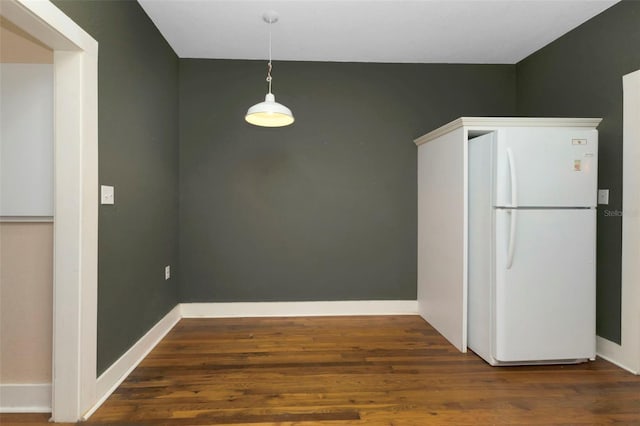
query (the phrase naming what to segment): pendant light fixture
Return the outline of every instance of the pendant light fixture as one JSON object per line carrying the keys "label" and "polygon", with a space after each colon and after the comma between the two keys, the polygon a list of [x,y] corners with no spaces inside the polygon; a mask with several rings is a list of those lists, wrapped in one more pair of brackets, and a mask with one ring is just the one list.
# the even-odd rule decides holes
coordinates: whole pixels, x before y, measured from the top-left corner
{"label": "pendant light fixture", "polygon": [[[269,27],[269,61],[267,67],[267,72],[268,92],[265,97],[265,101],[254,105],[248,109],[245,119],[248,123],[258,126],[265,127],[281,127],[289,125],[294,122],[294,118],[290,109],[283,105],[275,101],[275,97],[272,92],[272,78],[271,74],[272,68],[271,27]],[[278,16],[276,12],[270,11],[263,14],[263,19],[267,24],[272,25],[278,21]]]}

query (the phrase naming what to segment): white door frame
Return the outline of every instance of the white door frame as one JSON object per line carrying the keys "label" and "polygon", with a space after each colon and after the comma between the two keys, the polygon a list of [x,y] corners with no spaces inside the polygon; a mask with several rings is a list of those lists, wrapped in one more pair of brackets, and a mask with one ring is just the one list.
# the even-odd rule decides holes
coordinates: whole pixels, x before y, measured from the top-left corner
{"label": "white door frame", "polygon": [[622,223],[622,255],[621,346],[598,336],[598,355],[636,374],[640,374],[640,228],[640,169],[638,165],[640,161],[640,70],[623,76],[623,200]]}
{"label": "white door frame", "polygon": [[97,275],[98,177],[97,67],[98,55],[98,43],[49,1],[35,0],[0,0],[0,14],[54,50],[54,267],[52,404],[53,420],[59,422],[76,422],[96,401]]}

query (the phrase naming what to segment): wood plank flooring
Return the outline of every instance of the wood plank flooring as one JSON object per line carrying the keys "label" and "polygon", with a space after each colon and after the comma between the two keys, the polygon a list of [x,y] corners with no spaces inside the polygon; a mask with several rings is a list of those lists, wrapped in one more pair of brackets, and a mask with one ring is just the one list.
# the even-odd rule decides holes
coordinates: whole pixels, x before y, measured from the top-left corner
{"label": "wood plank flooring", "polygon": [[[491,368],[473,353],[461,354],[418,316],[371,316],[362,317],[183,319],[132,373],[87,423],[107,425],[239,425],[280,426],[339,425],[376,425],[591,424],[619,423],[640,425],[640,378],[624,371],[603,360],[576,365]],[[0,415],[1,424],[46,424],[46,415]]]}

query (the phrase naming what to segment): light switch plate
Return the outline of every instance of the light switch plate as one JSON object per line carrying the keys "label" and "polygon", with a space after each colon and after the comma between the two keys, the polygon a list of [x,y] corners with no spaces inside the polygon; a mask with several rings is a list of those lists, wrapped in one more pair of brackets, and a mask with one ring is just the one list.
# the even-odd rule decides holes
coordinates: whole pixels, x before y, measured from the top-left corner
{"label": "light switch plate", "polygon": [[106,205],[113,205],[114,203],[114,188],[113,186],[101,185],[101,204]]}
{"label": "light switch plate", "polygon": [[171,279],[170,278],[171,275],[170,270],[170,265],[166,266],[165,267],[165,280]]}
{"label": "light switch plate", "polygon": [[599,189],[598,192],[598,204],[607,205],[609,204],[609,190],[607,189]]}

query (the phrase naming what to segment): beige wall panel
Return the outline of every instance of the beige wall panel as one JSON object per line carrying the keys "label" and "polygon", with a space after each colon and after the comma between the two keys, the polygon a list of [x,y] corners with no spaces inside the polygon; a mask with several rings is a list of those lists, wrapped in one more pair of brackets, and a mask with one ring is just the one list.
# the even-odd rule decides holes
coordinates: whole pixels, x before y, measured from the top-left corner
{"label": "beige wall panel", "polygon": [[53,51],[29,35],[11,22],[3,18],[0,18],[0,62],[5,63],[53,63]]}
{"label": "beige wall panel", "polygon": [[53,240],[53,223],[6,223],[0,223],[0,383],[5,384],[34,383],[51,383],[52,347]]}

